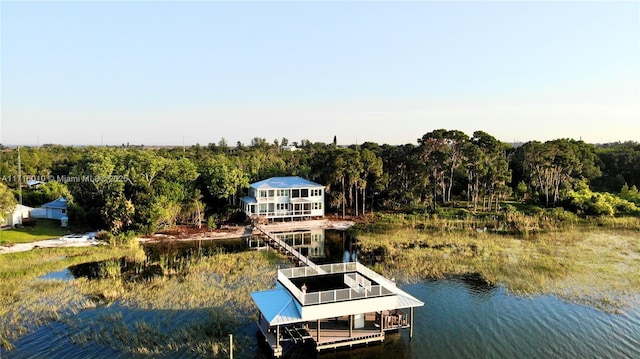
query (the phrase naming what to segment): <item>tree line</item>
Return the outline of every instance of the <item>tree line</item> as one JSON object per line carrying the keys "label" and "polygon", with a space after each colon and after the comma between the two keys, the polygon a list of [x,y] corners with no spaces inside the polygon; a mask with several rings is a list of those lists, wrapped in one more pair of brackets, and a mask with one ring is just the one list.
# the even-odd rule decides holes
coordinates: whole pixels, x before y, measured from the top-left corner
{"label": "tree line", "polygon": [[[271,142],[256,136],[248,146],[238,142],[233,148],[224,139],[206,146],[147,148],[141,146],[99,147],[72,147],[56,145],[16,148],[2,148],[0,168],[0,211],[5,214],[17,203],[20,192],[24,205],[37,206],[63,195],[70,200],[69,221],[118,232],[150,233],[179,224],[196,225],[242,219],[243,215],[237,206],[250,183],[274,176],[299,176],[326,185],[326,207],[329,213],[340,215],[362,215],[374,210],[394,210],[422,208],[426,211],[436,211],[443,206],[463,207],[474,212],[500,211],[506,201],[549,207],[561,207],[582,215],[622,215],[639,213],[640,199],[637,188],[640,183],[640,144],[631,142],[596,145],[570,139],[560,139],[544,142],[532,141],[516,146],[502,142],[484,131],[476,131],[470,136],[458,130],[437,129],[417,139],[417,144],[392,145],[369,142],[345,147],[333,143],[290,142],[285,138]],[[50,180],[36,188],[26,188],[26,175]],[[16,181],[19,172],[24,176]]]}

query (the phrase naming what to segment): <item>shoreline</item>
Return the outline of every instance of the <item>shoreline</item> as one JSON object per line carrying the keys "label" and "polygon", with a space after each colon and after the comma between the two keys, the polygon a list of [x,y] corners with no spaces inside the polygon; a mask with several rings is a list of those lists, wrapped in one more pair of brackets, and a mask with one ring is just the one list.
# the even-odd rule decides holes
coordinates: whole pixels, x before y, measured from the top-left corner
{"label": "shoreline", "polygon": [[[253,230],[252,225],[237,225],[235,226],[225,226],[212,232],[203,232],[185,235],[155,234],[150,237],[139,237],[135,239],[140,243],[160,242],[166,240],[184,241],[207,240],[225,240],[229,239],[246,238],[259,232]],[[319,219],[319,220],[292,221],[290,222],[276,222],[263,225],[273,231],[291,231],[322,228],[323,229],[328,229],[345,230],[355,225],[355,222],[346,220]]]}
{"label": "shoreline", "polygon": [[[226,226],[211,232],[201,232],[183,235],[155,234],[150,237],[138,237],[134,239],[139,243],[150,243],[166,241],[224,240],[229,239],[245,238],[254,234],[252,225],[237,225],[235,226]],[[3,254],[23,252],[39,248],[51,248],[93,246],[106,244],[103,242],[96,240],[94,236],[82,235],[69,235],[69,236],[26,243],[18,243],[8,246],[0,246],[0,255]],[[265,225],[269,229],[275,231],[290,231],[321,228],[328,229],[345,230],[355,225],[354,221],[326,219],[270,223]]]}

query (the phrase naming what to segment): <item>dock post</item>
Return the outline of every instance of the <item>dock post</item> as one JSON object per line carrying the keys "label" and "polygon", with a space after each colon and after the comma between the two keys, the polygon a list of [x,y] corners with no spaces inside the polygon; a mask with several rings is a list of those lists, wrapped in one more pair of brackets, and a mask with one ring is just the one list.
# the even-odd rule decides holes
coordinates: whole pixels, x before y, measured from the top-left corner
{"label": "dock post", "polygon": [[279,325],[277,325],[276,328],[276,350],[279,351],[279,346],[280,330]]}
{"label": "dock post", "polygon": [[320,319],[318,319],[317,322],[317,341],[319,344],[320,340]]}
{"label": "dock post", "polygon": [[354,315],[349,315],[349,336],[350,338],[353,337],[353,321]]}
{"label": "dock post", "polygon": [[410,340],[411,340],[413,336],[413,332],[414,316],[414,309],[412,306],[410,309]]}
{"label": "dock post", "polygon": [[230,359],[233,359],[233,334],[229,334],[230,348]]}

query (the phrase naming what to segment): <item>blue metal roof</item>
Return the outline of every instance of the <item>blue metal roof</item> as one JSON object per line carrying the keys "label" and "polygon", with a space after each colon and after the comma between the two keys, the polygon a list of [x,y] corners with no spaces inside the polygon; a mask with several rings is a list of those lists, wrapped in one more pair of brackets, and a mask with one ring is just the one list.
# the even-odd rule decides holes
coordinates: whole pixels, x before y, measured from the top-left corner
{"label": "blue metal roof", "polygon": [[294,302],[294,299],[288,291],[284,289],[276,289],[270,290],[256,292],[252,292],[251,295],[258,308],[270,325],[278,325],[294,323],[302,321],[302,318],[300,313]]}
{"label": "blue metal roof", "polygon": [[246,196],[242,198],[241,197],[241,201],[248,204],[253,204],[257,203],[257,201],[254,197]]}
{"label": "blue metal roof", "polygon": [[257,182],[251,184],[250,187],[257,189],[269,189],[271,188],[276,189],[299,188],[307,188],[316,187],[324,188],[324,186],[322,185],[297,176],[293,176],[289,177],[274,177]]}
{"label": "blue metal roof", "polygon": [[60,198],[42,205],[41,207],[48,208],[57,208],[66,209],[67,207],[67,201],[64,197],[60,197]]}

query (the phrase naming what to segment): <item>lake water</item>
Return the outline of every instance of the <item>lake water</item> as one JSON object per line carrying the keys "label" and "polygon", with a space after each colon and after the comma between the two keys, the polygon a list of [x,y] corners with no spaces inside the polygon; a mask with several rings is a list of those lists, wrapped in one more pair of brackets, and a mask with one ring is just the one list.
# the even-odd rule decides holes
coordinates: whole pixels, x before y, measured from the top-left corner
{"label": "lake water", "polygon": [[[479,285],[472,280],[457,279],[430,281],[401,286],[409,293],[425,302],[425,306],[416,310],[414,337],[410,342],[407,330],[388,335],[383,344],[326,352],[319,355],[310,347],[292,348],[284,354],[290,358],[475,358],[640,358],[640,308],[630,309],[622,314],[607,313],[588,307],[562,301],[552,296],[517,297],[508,294],[502,289]],[[2,358],[74,358],[131,357],[131,354],[122,353],[108,347],[92,345],[82,347],[73,344],[68,338],[72,334],[65,325],[55,322],[50,326],[45,326],[17,341],[15,350],[2,352]],[[79,321],[96,316],[91,312],[121,311],[124,320],[164,320],[163,313],[155,313],[145,310],[136,311],[116,307],[78,313]],[[235,353],[237,358],[266,358],[270,356],[269,349],[259,345],[257,336],[254,348],[243,353]],[[188,352],[172,353],[162,357],[198,357]],[[183,313],[183,320],[195,320],[200,313],[193,314]],[[250,325],[243,330],[255,332],[256,328]]]}
{"label": "lake water", "polygon": [[[310,348],[290,349],[289,356],[294,358],[452,358],[640,358],[640,308],[629,309],[625,314],[611,314],[588,307],[562,301],[552,296],[517,297],[506,293],[504,289],[484,286],[473,279],[455,279],[428,281],[402,286],[406,291],[424,302],[425,306],[415,310],[414,340],[409,340],[408,329],[396,334],[387,335],[384,344],[329,352],[318,355]],[[262,348],[258,357],[268,357],[268,351]],[[241,358],[251,358],[256,356],[248,353]]]}
{"label": "lake water", "polygon": [[[312,347],[294,347],[285,352],[285,357],[294,358],[547,358],[640,358],[640,306],[629,308],[618,314],[604,312],[593,308],[564,301],[552,296],[534,296],[520,297],[511,295],[502,288],[490,286],[479,279],[469,276],[399,285],[426,305],[415,310],[414,340],[409,340],[408,329],[394,334],[388,334],[383,344],[326,352],[318,355]],[[0,358],[100,358],[131,358],[131,353],[122,353],[112,348],[93,344],[78,346],[71,342],[72,330],[62,323],[54,322],[23,337],[14,343],[16,350],[0,352]],[[77,313],[78,323],[89,323],[96,318],[114,312],[121,314],[124,321],[164,322],[176,319],[174,313],[120,307],[116,304]],[[320,250],[315,252],[318,262],[356,259],[358,251],[354,242],[340,233],[328,233]],[[272,352],[259,343],[256,326],[250,323],[240,330],[256,337],[254,347],[242,353],[236,352],[235,358],[268,358]],[[179,315],[179,322],[197,321],[203,315],[194,311],[182,311]],[[196,354],[185,351],[168,353],[160,357],[173,358],[194,358]],[[52,278],[68,277],[67,272],[52,274]],[[241,249],[233,243],[232,248]]]}

